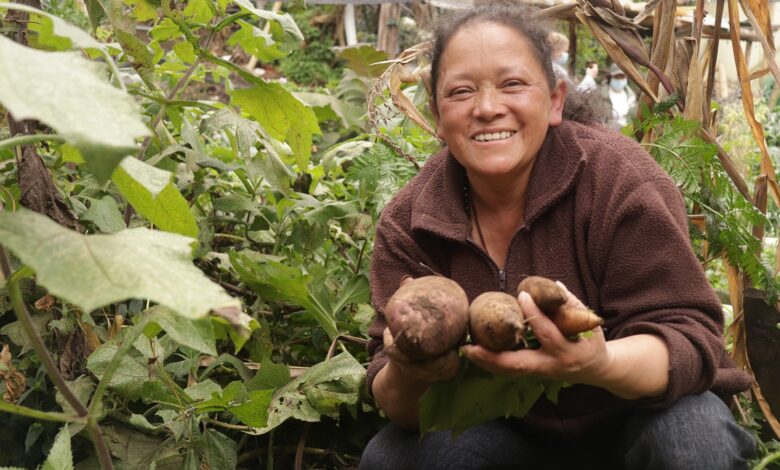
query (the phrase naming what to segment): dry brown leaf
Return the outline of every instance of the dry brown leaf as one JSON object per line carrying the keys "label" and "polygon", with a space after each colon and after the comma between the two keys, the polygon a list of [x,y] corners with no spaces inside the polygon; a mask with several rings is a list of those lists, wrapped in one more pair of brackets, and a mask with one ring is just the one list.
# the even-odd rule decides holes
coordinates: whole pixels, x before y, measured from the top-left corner
{"label": "dry brown leaf", "polygon": [[[402,90],[401,85],[402,84],[400,75],[391,70],[389,77],[389,88],[392,100],[396,107],[415,123],[431,135],[435,135],[436,133],[427,121],[408,98]],[[399,68],[391,66],[391,69],[396,70]]]}
{"label": "dry brown leaf", "polygon": [[[744,111],[755,140],[759,147],[761,155],[761,163],[760,174],[766,175],[769,180],[776,182],[774,165],[770,157],[766,143],[765,136],[762,124],[755,117],[753,98],[747,64],[739,41],[740,27],[738,19],[739,13],[736,0],[729,0],[728,4],[729,14],[729,21],[732,38],[732,47],[742,93],[741,94]],[[780,207],[780,195],[776,184],[770,186],[776,204]]]}
{"label": "dry brown leaf", "polygon": [[34,306],[37,310],[46,311],[50,310],[56,303],[56,298],[49,294],[47,294],[37,300],[34,304]]}
{"label": "dry brown leaf", "polygon": [[650,96],[654,103],[658,101],[657,94],[653,92],[633,64],[632,60],[606,31],[603,26],[581,12],[577,12],[576,15],[590,30],[602,46],[606,49],[609,56],[643,92]]}
{"label": "dry brown leaf", "polygon": [[[767,190],[768,184],[766,175],[759,175],[756,179],[754,187],[754,198],[753,203],[755,207],[759,209],[762,213],[766,214],[768,203],[768,194]],[[753,227],[753,235],[758,239],[760,243],[763,243],[765,228],[763,223],[759,223]],[[758,256],[761,252],[761,248],[758,248]]]}
{"label": "dry brown leaf", "polygon": [[[672,65],[674,61],[675,47],[674,23],[676,8],[676,4],[674,0],[657,0],[652,4],[657,5],[654,17],[654,28],[652,54],[649,60],[660,70],[664,70],[668,75],[675,76],[669,71],[673,70]],[[652,89],[659,97],[663,96],[659,88],[660,81],[654,73],[648,72],[646,79],[649,88]],[[650,108],[654,104],[646,94],[643,94],[641,98],[642,102]]]}
{"label": "dry brown leaf", "polygon": [[0,382],[5,383],[5,390],[3,394],[3,400],[10,403],[15,403],[24,392],[26,388],[26,377],[14,367],[11,362],[12,358],[9,347],[6,343],[0,352]]}
{"label": "dry brown leaf", "polygon": [[[742,4],[743,9],[748,17],[753,16],[754,20],[750,20],[752,26],[759,34],[766,38],[773,38],[773,33],[771,23],[769,0],[740,0]],[[774,41],[769,41],[770,49],[773,53],[775,49]]]}
{"label": "dry brown leaf", "polygon": [[694,45],[693,53],[690,61],[690,65],[688,73],[688,85],[686,93],[686,105],[683,114],[684,118],[690,120],[694,120],[700,123],[704,122],[705,115],[704,104],[703,71],[705,65],[698,60],[698,46]]}

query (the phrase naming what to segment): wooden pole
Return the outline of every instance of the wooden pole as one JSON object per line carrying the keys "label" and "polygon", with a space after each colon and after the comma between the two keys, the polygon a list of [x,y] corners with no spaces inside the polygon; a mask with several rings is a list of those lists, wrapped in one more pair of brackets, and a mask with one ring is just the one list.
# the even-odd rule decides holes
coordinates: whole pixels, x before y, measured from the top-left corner
{"label": "wooden pole", "polygon": [[401,8],[401,4],[391,4],[383,3],[380,8],[377,38],[377,48],[387,53],[389,57],[394,57],[398,51],[398,38],[399,30],[398,25],[400,18]]}

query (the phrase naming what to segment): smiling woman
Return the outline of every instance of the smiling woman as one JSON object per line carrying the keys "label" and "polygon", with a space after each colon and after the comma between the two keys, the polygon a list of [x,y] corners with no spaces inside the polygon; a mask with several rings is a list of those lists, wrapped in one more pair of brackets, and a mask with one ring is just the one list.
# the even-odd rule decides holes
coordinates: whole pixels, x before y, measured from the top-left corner
{"label": "smiling woman", "polygon": [[[385,209],[378,226],[372,263],[372,298],[378,314],[370,331],[373,358],[368,371],[368,388],[391,422],[370,442],[363,455],[360,468],[586,468],[729,469],[744,468],[754,449],[753,438],[736,424],[722,399],[748,388],[751,378],[734,367],[725,353],[721,337],[723,319],[720,305],[690,247],[684,204],[674,183],[637,143],[592,121],[592,112],[565,82],[556,79],[550,57],[549,30],[533,10],[525,7],[486,5],[446,18],[437,32],[432,61],[432,110],[437,122],[437,135],[447,144]],[[557,404],[541,399],[524,418],[500,419],[470,429],[454,440],[447,431],[418,436],[418,401],[431,384],[458,371],[458,349],[425,361],[412,361],[399,352],[385,326],[384,307],[404,278],[429,275],[432,271],[458,282],[471,301],[488,291],[512,291],[527,276],[542,276],[560,281],[567,288],[567,302],[599,313],[605,324],[575,342],[564,336],[525,293],[518,297],[519,306],[541,347],[496,353],[477,345],[462,346],[459,351],[476,366],[503,376],[533,376],[573,384],[561,390]]]}

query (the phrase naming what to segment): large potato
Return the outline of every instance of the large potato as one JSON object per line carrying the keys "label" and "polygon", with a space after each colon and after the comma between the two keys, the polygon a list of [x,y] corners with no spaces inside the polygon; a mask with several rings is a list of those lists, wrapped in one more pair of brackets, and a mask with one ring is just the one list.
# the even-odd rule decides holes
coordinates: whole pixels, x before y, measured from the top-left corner
{"label": "large potato", "polygon": [[468,299],[464,291],[456,282],[442,276],[426,276],[405,282],[388,301],[384,314],[396,346],[410,361],[421,361],[437,357],[456,347],[465,335],[468,322]]}

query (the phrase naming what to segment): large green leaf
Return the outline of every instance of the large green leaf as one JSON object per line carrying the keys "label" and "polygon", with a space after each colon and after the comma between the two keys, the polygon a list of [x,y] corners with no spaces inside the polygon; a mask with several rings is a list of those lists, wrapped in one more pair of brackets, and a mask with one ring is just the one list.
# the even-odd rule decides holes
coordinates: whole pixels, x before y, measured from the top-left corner
{"label": "large green leaf", "polygon": [[330,338],[335,338],[338,334],[333,312],[325,309],[311,295],[309,285],[310,277],[302,272],[299,268],[291,267],[266,257],[254,256],[251,252],[243,253],[231,252],[229,256],[232,265],[236,270],[244,283],[267,300],[292,302],[306,309],[315,319],[326,332]]}
{"label": "large green leaf", "polygon": [[558,392],[564,384],[558,381],[544,380],[533,376],[517,377],[496,376],[475,366],[464,359],[459,374],[451,380],[435,383],[422,397],[420,403],[420,429],[422,433],[436,431],[450,430],[455,437],[467,429],[501,417],[524,417],[543,394],[551,401],[557,401]]}
{"label": "large green leaf", "polygon": [[289,144],[299,168],[306,169],[311,155],[312,136],[321,133],[316,115],[313,110],[305,105],[279,84],[271,84],[261,82],[250,88],[233,91],[231,95],[231,104],[238,106],[260,124],[272,138],[285,141]]}
{"label": "large green leaf", "polygon": [[213,309],[240,310],[240,302],[232,298],[219,286],[211,281],[191,263],[193,240],[179,235],[141,228],[126,230],[110,235],[83,235],[62,227],[44,216],[21,208],[16,213],[0,212],[0,242],[8,247],[27,265],[36,271],[38,283],[48,289],[53,295],[63,298],[88,312],[105,305],[130,298],[148,299],[168,307],[179,314],[193,318],[202,317]]}
{"label": "large green leaf", "polygon": [[370,45],[360,45],[343,48],[339,54],[341,59],[346,61],[346,66],[360,76],[371,78],[377,78],[385,71],[390,64],[386,62],[388,58],[387,53],[379,50]]}
{"label": "large green leaf", "polygon": [[17,120],[28,119],[37,119],[51,127],[82,152],[87,166],[100,182],[106,182],[122,158],[136,149],[135,139],[148,135],[149,131],[142,121],[137,105],[129,95],[111,86],[102,79],[97,71],[98,64],[83,58],[78,52],[45,52],[22,46],[0,35],[0,102]]}
{"label": "large green leaf", "polygon": [[112,180],[120,190],[123,195],[136,211],[163,230],[195,238],[198,234],[198,226],[186,200],[172,183],[173,174],[147,164],[135,158],[125,158],[112,176]]}
{"label": "large green leaf", "polygon": [[41,468],[41,470],[73,470],[73,459],[71,449],[71,435],[66,424],[58,433],[50,450],[48,457]]}
{"label": "large green leaf", "polygon": [[321,414],[338,419],[340,407],[344,405],[352,406],[356,404],[365,379],[365,370],[357,360],[346,351],[333,358],[317,364],[297,378],[278,390],[274,395],[269,410],[268,425],[259,432],[268,432],[289,418],[311,422],[320,421]]}
{"label": "large green leaf", "polygon": [[172,338],[181,345],[186,346],[200,352],[213,356],[217,356],[214,333],[211,319],[207,318],[193,319],[187,318],[177,315],[166,307],[154,307],[148,311],[152,318],[152,322],[157,323]]}

